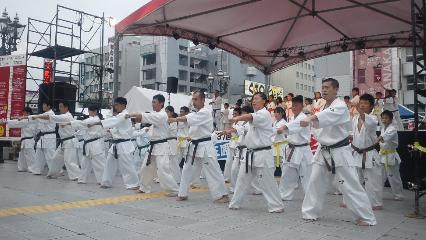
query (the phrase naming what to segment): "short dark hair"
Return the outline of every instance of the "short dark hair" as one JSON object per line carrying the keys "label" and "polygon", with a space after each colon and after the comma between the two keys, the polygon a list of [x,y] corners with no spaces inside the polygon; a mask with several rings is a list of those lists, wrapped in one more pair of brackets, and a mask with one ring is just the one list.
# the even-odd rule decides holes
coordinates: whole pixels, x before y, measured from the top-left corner
{"label": "short dark hair", "polygon": [[162,103],[163,107],[164,106],[165,98],[162,94],[158,94],[153,96],[153,100],[157,100],[158,102]]}
{"label": "short dark hair", "polygon": [[29,107],[25,107],[23,111],[30,115],[34,114],[33,113],[32,109]]}
{"label": "short dark hair", "polygon": [[351,98],[348,96],[344,96],[344,100],[345,99],[349,100]]}
{"label": "short dark hair", "polygon": [[117,97],[114,101],[114,103],[122,104],[123,105],[127,105],[127,99],[123,97]]}
{"label": "short dark hair", "polygon": [[281,107],[276,107],[274,111],[275,113],[279,113],[283,119],[287,121],[286,113],[284,109]]}
{"label": "short dark hair", "polygon": [[384,110],[381,114],[381,116],[388,116],[392,121],[393,119],[393,113],[392,112],[388,110]]}
{"label": "short dark hair", "polygon": [[305,102],[306,101],[310,104],[314,103],[313,102],[313,99],[311,98],[305,98]]}
{"label": "short dark hair", "polygon": [[197,94],[203,99],[205,99],[205,94],[202,90],[198,89],[196,90],[195,90],[193,94]]}
{"label": "short dark hair", "polygon": [[360,91],[358,87],[354,87],[352,90],[352,91],[356,91],[358,94]]}
{"label": "short dark hair", "polygon": [[382,92],[377,92],[374,94],[378,95],[382,95]]}
{"label": "short dark hair", "polygon": [[278,103],[282,103],[283,101],[282,97],[280,96],[278,96],[276,100],[277,100]]}
{"label": "short dark hair", "polygon": [[240,116],[242,112],[242,109],[239,107],[237,107],[233,109],[234,114],[235,113],[238,113]]}
{"label": "short dark hair", "polygon": [[62,100],[57,103],[60,104],[62,103],[63,106],[67,108],[69,108],[69,103],[66,101]]}
{"label": "short dark hair", "polygon": [[241,110],[243,112],[249,113],[253,113],[254,111],[252,107],[247,105],[246,105],[242,107]]}
{"label": "short dark hair", "polygon": [[253,97],[257,95],[259,95],[264,101],[268,101],[266,100],[268,99],[265,93],[261,92],[256,92],[253,96]]}
{"label": "short dark hair", "polygon": [[293,98],[292,99],[292,103],[299,103],[303,105],[303,97],[299,95]]}
{"label": "short dark hair", "polygon": [[229,103],[224,103],[224,106],[228,106],[229,108]]}
{"label": "short dark hair", "polygon": [[368,101],[370,105],[370,106],[374,106],[375,100],[373,96],[370,94],[366,93],[360,96],[360,100]]}
{"label": "short dark hair", "polygon": [[42,102],[42,106],[44,104],[50,107],[52,107],[52,105],[50,101],[46,100],[45,100],[43,101]]}
{"label": "short dark hair", "polygon": [[397,90],[396,89],[392,89],[391,92],[396,93],[397,93]]}
{"label": "short dark hair", "polygon": [[327,78],[321,81],[323,82],[321,83],[330,82],[333,87],[335,88],[339,88],[339,83],[336,79],[332,78]]}
{"label": "short dark hair", "polygon": [[185,113],[189,113],[190,109],[188,107],[184,106],[183,105],[180,109],[180,111],[184,111]]}
{"label": "short dark hair", "polygon": [[292,93],[288,93],[288,96],[291,96],[293,99],[294,95],[293,93]]}
{"label": "short dark hair", "polygon": [[96,105],[90,105],[88,108],[89,111],[97,111],[95,112],[99,111],[99,107]]}
{"label": "short dark hair", "polygon": [[169,106],[166,107],[165,110],[171,112],[172,113],[176,112],[174,111],[174,107],[169,105]]}

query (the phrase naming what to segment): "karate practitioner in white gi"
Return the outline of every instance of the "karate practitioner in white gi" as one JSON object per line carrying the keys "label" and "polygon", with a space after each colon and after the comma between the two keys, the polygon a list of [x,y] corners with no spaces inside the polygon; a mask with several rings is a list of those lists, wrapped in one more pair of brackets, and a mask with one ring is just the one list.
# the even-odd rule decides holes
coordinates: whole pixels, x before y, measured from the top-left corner
{"label": "karate practitioner in white gi", "polygon": [[[177,122],[177,135],[178,141],[177,152],[177,156],[179,163],[180,168],[182,169],[184,160],[185,160],[187,152],[188,147],[188,143],[189,129],[188,124],[185,122]],[[179,115],[180,117],[185,116],[189,114],[190,110],[188,107],[184,106],[180,108],[180,112]]]}
{"label": "karate practitioner in white gi", "polygon": [[[180,183],[181,175],[181,169],[179,165],[180,161],[178,157],[178,150],[177,129],[177,123],[170,123],[169,126],[168,137],[169,149],[170,153],[169,157],[170,163],[170,168],[172,175],[177,183],[179,184]],[[167,114],[168,118],[175,118],[179,115],[174,112],[174,108],[171,106],[166,106],[165,110]]]}
{"label": "karate practitioner in white gi", "polygon": [[380,150],[379,154],[382,165],[382,171],[383,183],[388,180],[392,190],[394,196],[394,200],[404,200],[403,192],[403,188],[399,170],[401,161],[400,157],[397,151],[398,143],[398,135],[396,126],[392,122],[393,117],[393,113],[387,110],[386,110],[381,113],[381,119],[383,126],[378,142],[380,143]]}
{"label": "karate practitioner in white gi", "polygon": [[142,127],[142,124],[136,122],[135,126],[135,130],[132,135],[135,139],[135,150],[133,153],[134,162],[135,166],[135,169],[141,169],[142,165],[150,145],[149,146],[150,138],[148,131],[149,132],[150,128],[147,126]]}
{"label": "karate practitioner in white gi", "polygon": [[[37,122],[31,122],[27,119],[9,120],[6,122],[9,128],[21,128],[21,149],[19,155],[17,164],[18,172],[33,172],[33,168],[35,160],[35,156],[34,143],[35,145],[34,137],[37,132]],[[23,116],[27,116],[32,115],[32,108],[26,107],[23,112]]]}
{"label": "karate practitioner in white gi", "polygon": [[126,109],[127,103],[127,99],[123,97],[119,97],[114,100],[114,109],[117,113],[115,115],[107,119],[101,120],[101,124],[104,129],[109,129],[110,134],[112,135],[111,144],[106,161],[103,175],[102,177],[101,188],[107,188],[111,187],[114,178],[118,167],[122,176],[125,187],[129,190],[134,190],[138,189],[138,177],[131,154],[134,150],[134,146],[131,140],[131,132],[132,124],[130,119],[126,118],[128,112]]}
{"label": "karate practitioner in white gi", "polygon": [[253,97],[252,102],[254,113],[242,115],[232,119],[233,122],[244,121],[249,122],[249,129],[244,139],[244,143],[247,148],[243,150],[240,168],[233,197],[228,208],[235,210],[239,209],[254,179],[258,179],[260,188],[265,199],[267,201],[268,211],[272,213],[280,213],[284,211],[284,207],[279,194],[278,186],[274,178],[275,166],[271,148],[273,131],[271,114],[266,110],[265,105],[268,97],[263,93],[256,93]]}
{"label": "karate practitioner in white gi", "polygon": [[356,167],[349,144],[349,132],[351,129],[351,124],[349,111],[345,103],[336,96],[339,88],[339,84],[337,80],[330,78],[323,80],[322,87],[323,96],[326,101],[326,105],[322,111],[315,114],[300,121],[301,127],[309,127],[313,122],[313,127],[316,128],[317,141],[321,144],[321,148],[317,150],[312,167],[312,171],[303,203],[302,208],[302,215],[305,220],[316,220],[321,217],[327,191],[333,181],[338,183],[339,189],[342,193],[348,208],[353,214],[355,220],[358,225],[367,226],[376,225],[376,220],[369,201],[368,197],[359,180]]}
{"label": "karate practitioner in white gi", "polygon": [[169,119],[170,122],[186,122],[189,127],[189,137],[191,140],[189,149],[183,169],[181,181],[177,201],[183,201],[188,199],[188,193],[191,182],[198,169],[201,168],[206,178],[209,188],[212,197],[216,203],[225,203],[229,201],[223,175],[222,175],[220,167],[216,158],[216,151],[212,142],[211,136],[213,129],[213,121],[211,113],[204,105],[205,101],[205,94],[201,91],[195,91],[192,96],[192,102],[197,111],[187,114],[189,115]]}
{"label": "karate practitioner in white gi", "polygon": [[215,90],[214,94],[214,98],[210,104],[211,106],[212,104],[212,112],[214,128],[216,130],[222,130],[221,117],[221,113],[222,99],[218,90]]}
{"label": "karate practitioner in white gi", "polygon": [[[51,122],[47,120],[37,119],[32,118],[33,114],[29,116],[25,116],[21,119],[29,119],[30,122],[34,120],[37,124],[38,134],[39,139],[36,143],[36,153],[34,165],[32,169],[34,175],[41,175],[42,172],[47,162],[48,170],[47,176],[52,176],[58,174],[61,170],[58,164],[54,164],[54,157],[56,149],[56,124]],[[51,116],[51,115],[55,115],[51,108],[51,103],[47,102],[42,103],[43,114]]]}
{"label": "karate practitioner in white gi", "polygon": [[[229,128],[226,129],[222,132],[219,134],[225,134],[230,137],[229,148],[227,155],[227,158],[224,169],[224,174],[225,182],[231,182],[231,173],[233,162],[235,158],[238,151],[237,147],[239,138],[239,136],[236,132],[236,129],[242,126],[243,122],[237,122],[232,124],[232,128],[228,129]],[[241,109],[239,108],[234,108],[233,111],[233,117],[237,117],[241,115]],[[233,191],[232,188],[231,186],[231,191]]]}
{"label": "karate practitioner in white gi", "polygon": [[168,197],[173,197],[177,196],[178,186],[172,175],[169,158],[170,154],[170,150],[168,141],[169,135],[169,129],[168,116],[164,109],[164,105],[165,99],[163,95],[159,94],[154,96],[153,95],[152,106],[154,112],[148,113],[131,113],[126,116],[128,117],[135,118],[137,122],[152,124],[152,132],[149,151],[142,165],[139,175],[140,177],[138,193],[150,193],[152,188],[154,172],[157,172],[161,188],[168,192]]}
{"label": "karate practitioner in white gi", "polygon": [[381,210],[383,206],[382,195],[383,187],[382,172],[382,168],[377,150],[376,151],[377,141],[376,129],[378,122],[377,116],[372,113],[374,106],[374,97],[369,94],[363,94],[359,99],[359,106],[357,106],[357,111],[359,114],[354,116],[352,120],[352,126],[353,138],[351,146],[352,146],[354,159],[358,167],[358,171],[361,182],[363,184],[370,201],[373,210]]}
{"label": "karate practitioner in white gi", "polygon": [[[77,148],[78,141],[75,137],[75,129],[71,127],[68,123],[74,119],[72,115],[69,111],[69,104],[64,101],[59,102],[59,115],[38,115],[31,117],[34,119],[39,119],[46,120],[59,125],[58,131],[60,138],[59,145],[55,152],[54,161],[55,166],[54,169],[57,169],[59,173],[65,163],[69,179],[73,181],[76,181],[80,175],[80,168],[78,163]],[[58,173],[53,175],[49,175],[48,178],[56,178],[60,175]]]}
{"label": "karate practitioner in white gi", "polygon": [[294,191],[299,185],[299,180],[305,193],[307,189],[312,165],[313,157],[309,144],[311,134],[309,128],[304,128],[300,126],[300,121],[306,118],[306,116],[303,112],[303,97],[297,96],[292,99],[292,109],[293,115],[285,125],[278,129],[278,133],[282,132],[287,134],[288,145],[286,147],[285,155],[282,166],[282,175],[279,187],[280,193],[282,200],[289,201],[293,199]]}
{"label": "karate practitioner in white gi", "polygon": [[275,119],[273,123],[273,130],[272,143],[273,151],[272,151],[275,163],[275,167],[279,167],[281,165],[283,158],[285,154],[285,149],[288,143],[286,134],[281,133],[277,133],[277,129],[279,129],[287,123],[286,110],[285,110],[281,107],[276,107],[274,110],[274,117]]}
{"label": "karate practitioner in white gi", "polygon": [[93,169],[97,184],[101,184],[105,165],[104,139],[103,138],[104,132],[103,128],[99,125],[94,125],[101,122],[101,120],[98,114],[99,108],[93,105],[88,108],[89,114],[88,119],[71,121],[71,126],[76,129],[84,130],[85,134],[82,148],[82,153],[83,157],[81,163],[81,173],[78,179],[78,183],[83,184],[87,183],[90,174]]}

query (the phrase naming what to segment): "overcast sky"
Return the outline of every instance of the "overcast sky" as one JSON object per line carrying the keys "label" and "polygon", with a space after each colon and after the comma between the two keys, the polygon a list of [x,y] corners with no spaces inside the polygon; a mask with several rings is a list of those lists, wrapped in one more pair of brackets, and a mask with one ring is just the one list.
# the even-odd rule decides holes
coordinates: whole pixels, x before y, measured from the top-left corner
{"label": "overcast sky", "polygon": [[[101,16],[104,11],[106,17],[112,16],[119,21],[148,2],[150,0],[1,0],[0,7],[2,13],[5,7],[12,18],[13,18],[17,12],[22,23],[26,24],[28,17],[49,22],[54,16],[56,12],[56,5],[61,5],[75,9],[80,10],[100,16]],[[22,38],[23,40],[19,46],[19,52],[25,52],[26,44],[25,42],[26,38],[26,29]],[[106,25],[105,32],[106,39],[113,34],[113,29]]]}

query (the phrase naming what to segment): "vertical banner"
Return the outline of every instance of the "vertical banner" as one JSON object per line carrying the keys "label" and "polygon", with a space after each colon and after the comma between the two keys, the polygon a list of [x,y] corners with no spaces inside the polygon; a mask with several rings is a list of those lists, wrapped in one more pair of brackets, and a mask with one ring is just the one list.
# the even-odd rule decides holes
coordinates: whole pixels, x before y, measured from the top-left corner
{"label": "vertical banner", "polygon": [[[9,55],[0,57],[0,119],[5,120],[9,118],[13,119],[22,116],[22,113],[25,106],[26,86],[26,62],[25,55]],[[20,137],[20,129],[8,129],[5,124],[0,124],[0,137]]]}
{"label": "vertical banner", "polygon": [[[8,66],[4,66],[0,65],[0,119],[4,121],[7,120],[8,106],[9,89],[10,73],[10,67]],[[1,125],[0,123],[0,137],[5,137],[6,135],[6,124],[2,123]]]}
{"label": "vertical banner", "polygon": [[[22,116],[25,105],[26,87],[26,65],[18,65],[13,67],[12,86],[11,105],[10,118],[15,119]],[[12,127],[9,131],[9,137],[20,137],[21,133],[20,129],[14,129]]]}
{"label": "vertical banner", "polygon": [[382,80],[382,68],[380,67],[374,67],[374,82],[381,82]]}

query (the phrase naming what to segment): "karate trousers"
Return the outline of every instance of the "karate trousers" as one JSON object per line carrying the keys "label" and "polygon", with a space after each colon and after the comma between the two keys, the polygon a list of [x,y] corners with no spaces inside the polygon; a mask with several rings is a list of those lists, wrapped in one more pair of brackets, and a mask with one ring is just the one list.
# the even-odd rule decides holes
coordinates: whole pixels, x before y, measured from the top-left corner
{"label": "karate trousers", "polygon": [[364,187],[371,204],[372,208],[373,207],[383,206],[383,184],[382,171],[382,167],[380,164],[374,163],[372,167],[373,168],[369,168],[361,169],[363,168],[358,168],[359,174],[360,177],[362,182],[360,183],[364,182]]}
{"label": "karate trousers", "polygon": [[55,158],[54,160],[55,152],[55,148],[37,148],[36,151],[36,158],[33,167],[33,174],[37,175],[41,174],[47,162],[48,170],[48,176],[51,176],[59,173],[61,169],[57,166],[60,164],[54,164]]}
{"label": "karate trousers", "polygon": [[154,173],[156,172],[159,179],[160,185],[163,190],[170,192],[178,192],[179,188],[172,174],[170,167],[170,161],[168,155],[151,155],[151,162],[147,167],[146,164],[148,157],[148,155],[145,159],[140,170],[139,176],[140,178],[139,184],[140,190],[146,193],[150,193],[154,183],[153,178],[154,180]]}
{"label": "karate trousers", "polygon": [[249,168],[248,173],[246,173],[246,163],[241,162],[239,170],[238,177],[234,191],[234,194],[228,208],[239,208],[245,197],[254,180],[258,178],[259,186],[265,199],[267,203],[268,211],[273,212],[278,211],[284,209],[284,206],[280,197],[278,186],[276,182],[274,177],[274,173],[275,167],[269,168],[259,167],[255,167]]}
{"label": "karate trousers", "polygon": [[81,173],[78,179],[79,184],[80,183],[87,183],[88,179],[89,176],[92,170],[93,170],[96,180],[96,182],[100,184],[102,182],[102,178],[105,166],[105,156],[103,151],[102,151],[98,154],[92,154],[90,150],[88,149],[91,147],[91,143],[88,143],[86,147],[86,156],[83,156],[82,160],[81,161]]}
{"label": "karate trousers", "polygon": [[127,189],[137,187],[138,185],[138,177],[131,154],[132,153],[124,153],[118,154],[118,158],[115,159],[113,154],[109,153],[106,160],[104,172],[103,173],[101,185],[111,187],[112,183],[117,171],[117,166],[122,176],[124,184]]}
{"label": "karate trousers", "polygon": [[[54,158],[55,169],[60,170],[56,173],[60,173],[64,164],[65,164],[66,169],[70,180],[77,180],[80,175],[80,168],[78,163],[77,148],[73,147],[67,148],[62,148],[60,145],[56,150]],[[55,175],[50,175],[53,176]]]}
{"label": "karate trousers", "polygon": [[205,153],[205,157],[195,157],[193,166],[192,163],[192,156],[188,154],[187,162],[185,162],[182,173],[181,184],[180,182],[179,192],[178,196],[187,198],[191,183],[194,179],[194,177],[199,177],[200,168],[206,179],[209,189],[211,195],[214,200],[219,199],[228,194],[226,188],[223,175],[220,168],[219,164],[216,158],[208,157]]}
{"label": "karate trousers", "polygon": [[389,165],[388,164],[387,169],[383,163],[382,166],[382,177],[383,177],[382,181],[383,185],[384,183],[387,179],[391,187],[392,192],[394,196],[394,198],[400,200],[404,198],[403,193],[403,188],[402,181],[400,175],[399,168],[400,170],[400,165],[401,164],[397,163],[394,165]]}
{"label": "karate trousers", "polygon": [[298,188],[299,184],[299,179],[305,194],[308,186],[311,170],[312,164],[298,164],[300,165],[283,163],[282,166],[282,173],[279,188],[281,199],[285,201],[289,201],[293,200],[294,192]]}
{"label": "karate trousers", "polygon": [[326,166],[316,163],[312,163],[312,171],[302,206],[302,217],[305,219],[311,219],[315,220],[321,217],[327,191],[332,184],[332,182],[335,182],[342,194],[347,207],[352,213],[354,217],[354,220],[361,220],[371,225],[376,225],[376,220],[368,197],[359,180],[356,167],[350,166],[336,166],[334,175],[329,171]]}
{"label": "karate trousers", "polygon": [[33,148],[22,148],[19,154],[17,165],[18,169],[18,171],[24,171],[33,172],[33,168],[35,160],[35,152]]}

